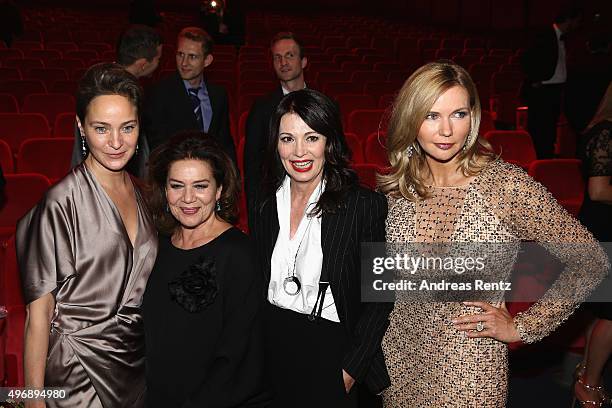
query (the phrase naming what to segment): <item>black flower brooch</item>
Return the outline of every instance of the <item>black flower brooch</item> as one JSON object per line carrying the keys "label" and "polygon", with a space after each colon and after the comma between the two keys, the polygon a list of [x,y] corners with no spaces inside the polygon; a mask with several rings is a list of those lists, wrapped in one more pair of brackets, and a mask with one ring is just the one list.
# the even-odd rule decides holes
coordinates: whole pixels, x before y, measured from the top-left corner
{"label": "black flower brooch", "polygon": [[168,284],[169,291],[171,295],[171,299],[176,302],[187,311],[191,313],[196,313],[201,311],[213,302],[217,294],[216,271],[214,261],[204,259],[200,258],[197,262],[193,264],[178,277]]}

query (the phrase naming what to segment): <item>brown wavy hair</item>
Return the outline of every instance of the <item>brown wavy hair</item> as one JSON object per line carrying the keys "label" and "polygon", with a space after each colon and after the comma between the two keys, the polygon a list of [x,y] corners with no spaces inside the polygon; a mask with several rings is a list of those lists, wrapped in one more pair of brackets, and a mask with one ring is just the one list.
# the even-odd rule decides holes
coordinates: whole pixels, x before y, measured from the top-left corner
{"label": "brown wavy hair", "polygon": [[168,204],[165,193],[169,169],[172,164],[177,161],[191,159],[200,160],[207,163],[211,167],[213,175],[218,186],[223,186],[219,201],[221,209],[216,212],[216,216],[233,225],[238,219],[238,204],[240,192],[240,183],[237,169],[230,158],[216,141],[203,132],[191,131],[178,133],[165,143],[161,145],[152,152],[150,158],[147,185],[147,199],[152,216],[158,230],[165,234],[172,234],[179,224],[168,210]]}
{"label": "brown wavy hair", "polygon": [[[468,92],[470,107],[470,128],[464,149],[458,153],[459,162],[458,167],[465,176],[477,175],[488,162],[496,158],[489,143],[478,135],[481,117],[481,108],[476,86],[467,71],[451,61],[443,60],[424,65],[414,72],[406,81],[399,92],[394,102],[387,133],[387,148],[389,161],[391,165],[389,173],[378,176],[378,187],[381,192],[404,197],[413,201],[428,197],[427,188],[424,181],[429,172],[425,157],[417,140],[418,133],[427,114],[438,98],[446,91],[455,86],[460,86]],[[408,157],[407,150],[412,147],[412,157]],[[411,186],[416,195],[411,192]]]}

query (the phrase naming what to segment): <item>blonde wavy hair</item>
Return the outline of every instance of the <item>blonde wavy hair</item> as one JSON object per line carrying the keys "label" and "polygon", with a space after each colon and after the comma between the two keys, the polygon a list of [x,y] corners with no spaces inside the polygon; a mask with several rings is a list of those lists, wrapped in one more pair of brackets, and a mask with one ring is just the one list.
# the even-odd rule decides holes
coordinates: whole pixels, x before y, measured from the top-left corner
{"label": "blonde wavy hair", "polygon": [[[481,117],[481,108],[476,87],[466,70],[451,61],[437,61],[422,66],[407,79],[395,99],[389,121],[386,145],[391,166],[388,174],[378,175],[378,187],[381,192],[395,196],[402,196],[413,201],[429,197],[424,179],[430,175],[424,154],[417,140],[418,133],[427,114],[438,98],[446,91],[455,86],[461,86],[466,90],[469,96],[471,125],[464,149],[459,154],[458,168],[467,176],[477,175],[487,163],[496,158],[489,143],[478,135]],[[412,156],[408,157],[408,148],[412,146]]]}

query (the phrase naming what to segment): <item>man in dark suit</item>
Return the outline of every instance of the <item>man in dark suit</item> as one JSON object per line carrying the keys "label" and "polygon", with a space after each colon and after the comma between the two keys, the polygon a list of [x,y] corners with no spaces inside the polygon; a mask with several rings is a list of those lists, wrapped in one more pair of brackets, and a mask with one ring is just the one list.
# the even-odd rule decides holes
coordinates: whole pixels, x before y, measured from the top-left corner
{"label": "man in dark suit", "polygon": [[209,82],[203,76],[204,71],[213,61],[211,37],[203,30],[197,27],[186,27],[178,35],[176,59],[177,72],[163,79],[152,88],[145,102],[145,130],[152,150],[167,140],[175,133],[186,130],[197,130],[207,133],[217,141],[236,163],[235,147],[230,132],[228,97],[224,88]]}
{"label": "man in dark suit", "polygon": [[576,10],[559,13],[552,26],[538,33],[525,53],[522,62],[523,68],[527,77],[523,86],[522,95],[526,101],[529,108],[528,119],[528,130],[533,140],[538,159],[548,159],[554,157],[554,145],[556,138],[556,125],[560,113],[562,92],[567,78],[565,35],[578,25],[580,15]]}
{"label": "man in dark suit", "polygon": [[303,71],[307,64],[307,60],[303,53],[303,45],[292,32],[280,32],[274,36],[271,42],[271,50],[273,67],[280,84],[274,91],[256,100],[250,110],[246,124],[246,135],[244,155],[244,175],[245,191],[247,202],[247,208],[251,211],[254,192],[262,178],[261,169],[265,154],[269,131],[269,120],[283,96],[290,92],[306,88]]}

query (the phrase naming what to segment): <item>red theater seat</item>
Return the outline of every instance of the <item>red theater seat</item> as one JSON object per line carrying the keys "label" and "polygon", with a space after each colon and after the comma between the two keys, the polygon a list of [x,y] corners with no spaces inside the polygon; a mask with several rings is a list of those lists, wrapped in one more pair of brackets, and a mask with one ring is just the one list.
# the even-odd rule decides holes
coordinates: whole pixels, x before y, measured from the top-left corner
{"label": "red theater seat", "polygon": [[47,68],[61,68],[65,70],[68,75],[72,77],[74,72],[77,70],[85,68],[85,64],[82,60],[75,58],[62,58],[64,59],[51,60],[47,62]]}
{"label": "red theater seat", "polygon": [[384,121],[385,109],[358,109],[353,111],[348,115],[347,126],[347,131],[353,133],[358,136],[360,140],[365,142],[368,136],[373,132],[381,131],[386,132],[386,122]]}
{"label": "red theater seat", "polygon": [[246,138],[246,123],[248,116],[249,112],[248,110],[242,112],[239,118],[238,131],[238,140],[234,140],[235,144],[239,143],[241,140]]}
{"label": "red theater seat", "polygon": [[361,164],[354,164],[352,167],[356,172],[359,178],[360,183],[365,186],[371,189],[375,189],[377,185],[377,175],[381,173],[381,168],[375,164],[367,163],[363,163]]}
{"label": "red theater seat", "polygon": [[75,100],[73,96],[68,94],[62,94],[50,93],[48,94],[31,94],[26,97],[23,107],[22,112],[27,113],[42,113],[47,119],[49,124],[54,124],[58,114],[66,112],[74,112],[76,108],[75,104]]}
{"label": "red theater seat", "polygon": [[353,94],[343,94],[341,95],[337,95],[337,101],[340,107],[340,109],[343,115],[344,123],[348,120],[348,117],[351,112],[358,109],[377,109],[378,98],[371,95]]}
{"label": "red theater seat", "polygon": [[0,63],[4,64],[5,61],[9,59],[23,59],[24,57],[24,52],[18,49],[10,48],[12,49],[0,49]]}
{"label": "red theater seat", "polygon": [[14,172],[13,152],[12,152],[10,147],[4,140],[0,139],[0,165],[4,174],[10,174]]}
{"label": "red theater seat", "polygon": [[45,45],[45,49],[52,50],[56,50],[62,53],[63,54],[68,51],[78,50],[78,46],[74,42],[64,41],[51,41],[53,42],[49,42]]}
{"label": "red theater seat", "polygon": [[46,93],[47,90],[43,82],[39,80],[10,80],[6,81],[0,82],[0,93],[8,93],[13,95],[16,99],[19,105],[22,106],[26,96],[33,93]]}
{"label": "red theater seat", "polygon": [[364,82],[382,82],[386,81],[387,73],[379,71],[356,71],[351,74],[350,80],[357,83]]}
{"label": "red theater seat", "polygon": [[49,90],[55,81],[62,80],[67,80],[68,76],[66,70],[59,68],[33,68],[26,71],[25,78],[28,79],[37,79],[42,81]]}
{"label": "red theater seat", "polygon": [[486,110],[482,110],[481,113],[481,121],[479,130],[479,134],[482,136],[486,135],[487,132],[495,130],[495,126],[494,122],[493,117],[490,111]]}
{"label": "red theater seat", "polygon": [[581,162],[576,159],[552,159],[548,160],[534,160],[529,167],[529,174],[535,179],[543,184],[563,207],[574,216],[578,215],[584,199],[584,183],[581,171]]}
{"label": "red theater seat", "polygon": [[18,103],[16,99],[12,94],[6,93],[0,93],[0,113],[19,113],[19,108]]}
{"label": "red theater seat", "polygon": [[74,112],[65,112],[57,115],[53,127],[53,137],[74,137],[75,128],[76,124],[76,116]]}
{"label": "red theater seat", "polygon": [[91,61],[100,59],[99,55],[96,51],[90,50],[82,50],[72,50],[64,52],[64,57],[70,59],[80,59],[86,66],[90,66]]}
{"label": "red theater seat", "polygon": [[322,92],[332,97],[336,97],[338,95],[351,93],[356,94],[361,94],[363,91],[363,83],[356,82],[350,81],[332,81],[324,84],[322,88]]}
{"label": "red theater seat", "polygon": [[386,144],[386,135],[383,133],[374,132],[368,136],[364,150],[366,163],[372,164],[376,165],[380,167],[388,167],[389,163],[387,155]]}
{"label": "red theater seat", "polygon": [[50,136],[48,120],[43,115],[36,113],[0,113],[0,137],[8,143],[14,153],[18,152],[20,146],[23,141],[30,138],[38,138]]}
{"label": "red theater seat", "polygon": [[501,155],[504,160],[511,160],[520,164],[524,169],[528,169],[532,162],[537,159],[531,136],[525,131],[496,131],[490,131],[485,134],[485,138],[489,141],[496,153]]}
{"label": "red theater seat", "polygon": [[0,214],[0,229],[14,229],[18,220],[24,216],[34,205],[36,205],[43,195],[51,185],[48,178],[40,174],[35,174],[7,174],[5,177],[6,181],[5,192],[5,203]]}
{"label": "red theater seat", "polygon": [[247,81],[241,82],[239,87],[239,91],[242,96],[242,94],[253,93],[266,94],[274,90],[278,83],[271,80],[263,81],[259,80],[257,81]]}
{"label": "red theater seat", "polygon": [[378,99],[381,95],[390,94],[394,94],[398,92],[401,88],[402,84],[396,81],[395,82],[389,81],[368,81],[364,87],[364,94],[373,96]]}
{"label": "red theater seat", "polygon": [[54,93],[60,93],[64,94],[75,95],[78,88],[78,82],[74,80],[60,80],[54,82],[49,89],[49,92]]}
{"label": "red theater seat", "polygon": [[23,142],[20,148],[17,159],[17,173],[37,173],[42,174],[54,183],[66,175],[70,169],[71,158],[74,142],[74,137],[70,138],[49,138],[29,139]]}
{"label": "red theater seat", "polygon": [[60,59],[62,56],[59,50],[46,49],[42,50],[38,49],[36,50],[31,50],[26,53],[27,58],[36,58],[41,60],[44,62],[46,67],[46,62],[55,59]]}
{"label": "red theater seat", "polygon": [[19,80],[23,79],[22,76],[21,70],[19,68],[9,67],[0,67],[0,81],[11,80]]}
{"label": "red theater seat", "polygon": [[8,59],[3,62],[2,67],[17,68],[23,73],[26,72],[30,69],[35,68],[43,68],[44,65],[41,59],[35,58],[25,58],[21,59]]}
{"label": "red theater seat", "polygon": [[345,136],[347,144],[352,154],[352,164],[359,164],[364,163],[365,158],[364,157],[362,144],[358,136],[353,133],[345,132]]}

